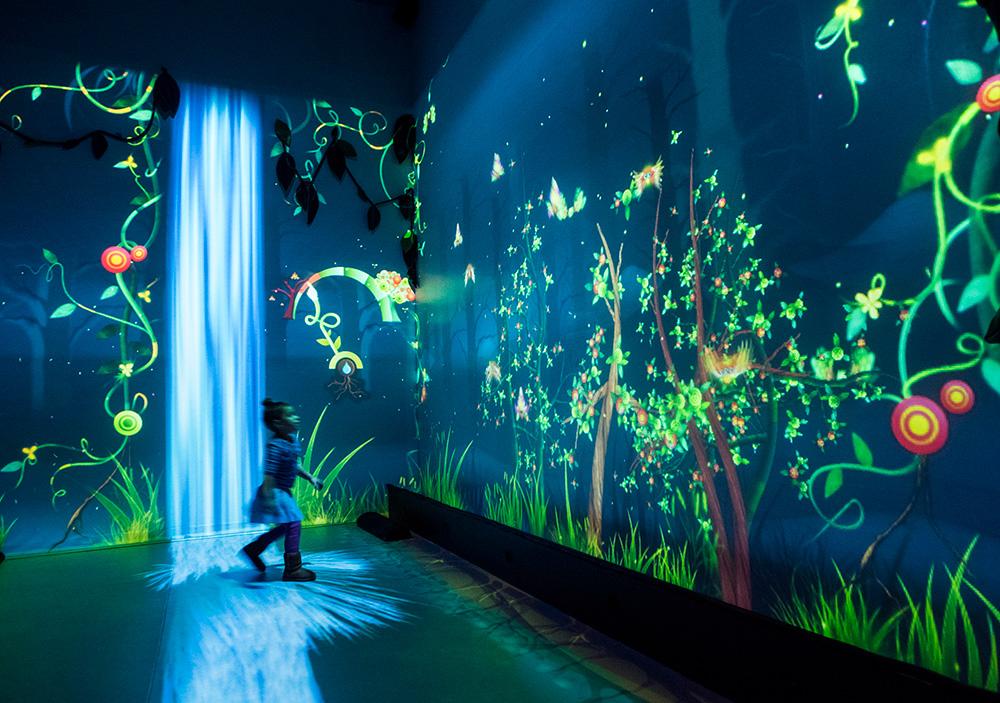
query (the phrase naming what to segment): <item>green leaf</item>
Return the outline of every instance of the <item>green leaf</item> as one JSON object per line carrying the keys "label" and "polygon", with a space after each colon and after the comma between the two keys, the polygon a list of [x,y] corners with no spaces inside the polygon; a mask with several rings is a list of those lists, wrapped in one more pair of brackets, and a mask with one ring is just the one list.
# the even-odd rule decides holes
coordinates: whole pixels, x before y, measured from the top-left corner
{"label": "green leaf", "polygon": [[857,434],[852,432],[852,440],[854,452],[858,463],[864,466],[873,466],[873,455],[867,443]]}
{"label": "green leaf", "polygon": [[270,157],[276,157],[284,152],[284,146],[280,142],[276,142],[272,147],[270,151]]}
{"label": "green leaf", "polygon": [[293,217],[298,215],[302,212],[302,208],[301,206],[297,206],[293,212]]}
{"label": "green leaf", "polygon": [[325,205],[328,203],[327,202],[322,193],[317,192],[317,196],[319,201],[321,204]]}
{"label": "green leaf", "polygon": [[363,112],[357,108],[355,107],[351,107],[350,109],[355,116],[359,117],[359,118],[363,116]]}
{"label": "green leaf", "polygon": [[962,85],[971,85],[981,82],[983,75],[981,67],[976,63],[972,61],[964,59],[954,59],[945,62],[946,67],[956,82]]}
{"label": "green leaf", "polygon": [[824,497],[829,498],[837,492],[842,487],[843,481],[843,471],[840,467],[830,470],[827,476],[824,487]]}
{"label": "green leaf", "polygon": [[814,39],[815,43],[822,44],[843,29],[845,22],[844,18],[838,16],[834,16],[819,30],[818,30]]}
{"label": "green leaf", "polygon": [[847,317],[847,327],[846,331],[848,340],[852,340],[862,332],[866,330],[867,324],[867,316],[863,309],[859,307],[853,310]]}
{"label": "green leaf", "polygon": [[317,108],[326,108],[328,109],[332,107],[330,103],[324,100],[316,100],[315,104]]}
{"label": "green leaf", "polygon": [[55,265],[59,262],[55,254],[49,250],[45,248],[42,249],[43,256],[51,265]]}
{"label": "green leaf", "polygon": [[72,303],[66,303],[61,305],[50,315],[50,319],[54,319],[66,317],[72,314],[76,310],[76,305]]}
{"label": "green leaf", "polygon": [[102,293],[99,300],[105,300],[112,297],[117,294],[118,290],[118,286],[108,286]]}
{"label": "green leaf", "polygon": [[22,469],[23,463],[20,461],[13,461],[0,468],[0,473],[20,471]]}
{"label": "green leaf", "polygon": [[866,83],[867,79],[865,72],[862,66],[859,64],[849,64],[847,72],[849,79],[856,84],[861,85]]}
{"label": "green leaf", "polygon": [[1000,44],[998,40],[996,29],[992,29],[982,49],[984,53],[989,53],[996,49]]}
{"label": "green leaf", "polygon": [[143,195],[138,195],[131,200],[129,204],[138,205],[142,205],[147,202],[147,198]]}
{"label": "green leaf", "polygon": [[133,112],[129,116],[130,119],[138,121],[149,121],[152,117],[152,110],[144,109]]}
{"label": "green leaf", "polygon": [[[934,144],[939,138],[948,136],[959,117],[969,104],[964,102],[936,120],[922,133],[917,142],[906,165],[897,196],[900,197],[911,191],[931,182],[934,172],[934,163],[920,163],[919,158],[920,153],[932,149]],[[972,130],[961,130],[956,138],[953,147],[953,153],[958,153],[967,143]]]}
{"label": "green leaf", "polygon": [[1000,396],[1000,363],[991,358],[986,358],[982,363],[981,368],[981,372],[987,384]]}
{"label": "green leaf", "polygon": [[118,373],[119,369],[119,362],[115,361],[116,362],[109,362],[101,365],[97,368],[96,373],[103,375],[109,375]]}
{"label": "green leaf", "polygon": [[990,274],[984,274],[972,278],[966,286],[961,295],[957,310],[963,312],[971,308],[981,302],[989,295],[992,284]]}
{"label": "green leaf", "polygon": [[31,96],[32,101],[37,100],[43,90],[37,86],[32,89]]}

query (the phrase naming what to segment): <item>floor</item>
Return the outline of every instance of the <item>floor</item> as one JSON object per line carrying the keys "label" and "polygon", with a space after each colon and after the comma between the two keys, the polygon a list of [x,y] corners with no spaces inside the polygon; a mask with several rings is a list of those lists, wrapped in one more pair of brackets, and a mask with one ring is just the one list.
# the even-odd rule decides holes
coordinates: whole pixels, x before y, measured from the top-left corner
{"label": "floor", "polygon": [[386,544],[352,526],[304,529],[302,551],[319,580],[309,584],[282,583],[277,550],[264,555],[272,565],[262,578],[242,562],[236,552],[248,537],[235,535],[159,544],[9,558],[0,568],[0,674],[4,701],[389,701],[394,700],[447,702],[718,701],[722,699],[419,538]]}

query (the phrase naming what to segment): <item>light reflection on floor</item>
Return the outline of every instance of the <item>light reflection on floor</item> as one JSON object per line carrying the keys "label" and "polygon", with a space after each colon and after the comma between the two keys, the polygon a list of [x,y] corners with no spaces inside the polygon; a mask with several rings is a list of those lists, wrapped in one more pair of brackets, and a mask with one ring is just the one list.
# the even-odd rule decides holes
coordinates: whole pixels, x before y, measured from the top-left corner
{"label": "light reflection on floor", "polygon": [[[170,589],[162,651],[162,700],[191,702],[286,701],[318,702],[324,700],[315,681],[309,653],[319,642],[342,638],[352,638],[405,619],[406,601],[377,586],[368,563],[352,553],[333,551],[306,554],[307,566],[318,573],[315,583],[286,583],[281,580],[281,566],[274,565],[262,576],[246,564],[237,552],[248,540],[247,534],[181,541],[171,544],[173,564],[161,566],[148,575],[149,585],[157,590]],[[272,551],[264,555],[273,563],[281,558]]]}

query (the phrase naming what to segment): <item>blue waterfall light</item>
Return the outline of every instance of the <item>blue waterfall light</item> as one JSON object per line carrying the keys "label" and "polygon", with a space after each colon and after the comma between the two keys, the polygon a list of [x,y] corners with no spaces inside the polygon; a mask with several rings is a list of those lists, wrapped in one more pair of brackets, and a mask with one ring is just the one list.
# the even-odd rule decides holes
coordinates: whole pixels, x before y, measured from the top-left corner
{"label": "blue waterfall light", "polygon": [[185,84],[172,138],[171,173],[168,334],[169,338],[167,485],[168,489],[168,531],[172,537],[231,529],[243,524],[262,450],[260,407],[263,386],[261,217],[260,106],[250,95],[232,90]]}

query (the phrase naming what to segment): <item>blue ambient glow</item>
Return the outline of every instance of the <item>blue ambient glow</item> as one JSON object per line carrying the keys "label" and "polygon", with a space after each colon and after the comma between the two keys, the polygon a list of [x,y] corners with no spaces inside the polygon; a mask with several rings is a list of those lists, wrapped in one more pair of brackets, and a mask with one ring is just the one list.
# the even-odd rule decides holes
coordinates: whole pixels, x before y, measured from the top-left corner
{"label": "blue ambient glow", "polygon": [[281,701],[293,699],[305,703],[320,703],[323,699],[315,680],[310,655],[317,642],[362,636],[405,618],[404,601],[376,585],[370,563],[338,550],[309,554],[309,567],[317,571],[317,581],[306,584],[281,582],[279,570],[269,580],[250,569],[237,554],[250,535],[238,534],[220,537],[177,540],[170,544],[172,562],[147,575],[151,588],[171,590],[165,625],[162,668],[163,674],[161,701],[208,702],[223,701]]}
{"label": "blue ambient glow", "polygon": [[245,514],[260,462],[262,431],[258,413],[263,389],[261,219],[260,107],[256,100],[243,92],[185,84],[172,138],[169,274],[170,310],[167,316],[171,351],[168,384],[168,446],[167,450],[168,530],[171,537],[232,529],[245,523]]}

